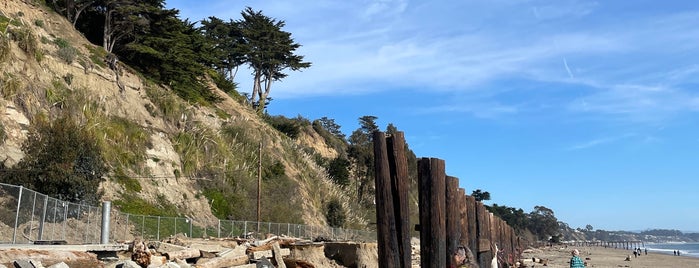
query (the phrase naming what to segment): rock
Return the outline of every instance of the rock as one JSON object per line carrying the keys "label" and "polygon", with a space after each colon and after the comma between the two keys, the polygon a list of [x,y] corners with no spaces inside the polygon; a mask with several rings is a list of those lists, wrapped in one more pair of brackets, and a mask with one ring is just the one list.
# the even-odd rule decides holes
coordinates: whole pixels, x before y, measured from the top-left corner
{"label": "rock", "polygon": [[58,263],[57,263],[50,266],[47,268],[70,268],[66,263],[62,262]]}
{"label": "rock", "polygon": [[15,260],[13,264],[15,268],[36,268],[35,266],[31,264],[29,260]]}
{"label": "rock", "polygon": [[129,260],[125,260],[125,261],[116,265],[116,268],[142,268],[136,262]]}
{"label": "rock", "polygon": [[146,267],[150,265],[151,259],[151,254],[146,246],[144,242],[139,239],[135,239],[132,246],[133,252],[131,258],[131,260],[135,262],[141,267]]}
{"label": "rock", "polygon": [[150,255],[150,261],[148,267],[160,267],[166,264],[167,262],[167,260],[165,256],[156,256],[152,255],[151,257]]}

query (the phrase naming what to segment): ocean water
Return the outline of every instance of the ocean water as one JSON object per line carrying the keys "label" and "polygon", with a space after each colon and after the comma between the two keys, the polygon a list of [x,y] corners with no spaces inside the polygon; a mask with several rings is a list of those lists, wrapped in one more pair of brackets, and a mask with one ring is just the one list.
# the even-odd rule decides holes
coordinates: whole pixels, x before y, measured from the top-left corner
{"label": "ocean water", "polygon": [[645,245],[648,249],[649,252],[654,252],[666,254],[673,254],[673,251],[679,250],[682,256],[685,256],[699,258],[699,243],[666,243],[650,244],[646,243]]}

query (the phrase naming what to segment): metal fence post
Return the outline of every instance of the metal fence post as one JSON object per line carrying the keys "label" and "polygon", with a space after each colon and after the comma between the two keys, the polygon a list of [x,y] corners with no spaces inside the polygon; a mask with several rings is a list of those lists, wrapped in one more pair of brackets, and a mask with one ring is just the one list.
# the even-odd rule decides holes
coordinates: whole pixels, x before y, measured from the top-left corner
{"label": "metal fence post", "polygon": [[88,206],[87,218],[87,222],[86,227],[87,230],[85,230],[84,242],[87,243],[87,242],[89,231],[90,222],[91,206]]}
{"label": "metal fence post", "polygon": [[156,238],[159,242],[160,239],[159,236],[160,230],[160,226],[161,218],[162,217],[158,216],[157,221],[157,233]]}
{"label": "metal fence post", "polygon": [[189,237],[192,238],[194,237],[192,231],[192,220],[187,218],[186,221],[190,222],[189,223]]}
{"label": "metal fence post", "polygon": [[221,221],[219,218],[218,223],[217,237],[220,238],[221,238]]}
{"label": "metal fence post", "polygon": [[102,211],[102,215],[101,234],[100,244],[107,244],[109,241],[110,218],[111,208],[111,202],[109,201],[103,201]]}
{"label": "metal fence post", "polygon": [[66,228],[68,212],[68,206],[65,201],[62,202],[63,212],[63,217],[64,215],[63,222],[63,227],[62,236],[62,240],[66,240]]}
{"label": "metal fence post", "polygon": [[56,237],[55,231],[56,227],[56,223],[57,205],[58,199],[54,199],[54,203],[53,218],[53,223],[51,230],[51,238],[53,241]]}
{"label": "metal fence post", "polygon": [[30,222],[29,237],[31,240],[31,236],[33,228],[33,221],[35,212],[35,208],[36,198],[37,192],[34,192],[32,205],[32,209]]}
{"label": "metal fence post", "polygon": [[37,240],[43,240],[44,226],[45,221],[46,219],[46,215],[48,203],[48,196],[44,195],[44,202],[42,211],[42,215],[39,224],[38,236]]}
{"label": "metal fence post", "polygon": [[19,191],[17,202],[17,207],[15,221],[13,235],[12,243],[15,244],[16,242],[17,227],[18,225],[20,208],[21,200],[22,196],[23,186],[20,186]]}

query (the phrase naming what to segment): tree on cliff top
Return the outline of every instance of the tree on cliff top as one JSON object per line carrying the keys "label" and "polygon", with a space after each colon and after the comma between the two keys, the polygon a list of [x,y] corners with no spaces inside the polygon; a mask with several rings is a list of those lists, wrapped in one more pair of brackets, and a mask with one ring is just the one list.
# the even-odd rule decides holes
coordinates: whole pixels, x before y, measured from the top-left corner
{"label": "tree on cliff top", "polygon": [[295,71],[310,67],[312,63],[303,61],[304,56],[294,54],[295,50],[302,46],[291,39],[291,33],[281,30],[285,25],[284,20],[277,20],[263,15],[261,11],[255,11],[249,7],[241,12],[243,19],[237,22],[240,25],[244,41],[245,61],[253,71],[253,88],[251,96],[251,102],[258,112],[263,111],[271,89],[271,85],[273,81],[278,81],[288,76],[283,71],[287,69]]}

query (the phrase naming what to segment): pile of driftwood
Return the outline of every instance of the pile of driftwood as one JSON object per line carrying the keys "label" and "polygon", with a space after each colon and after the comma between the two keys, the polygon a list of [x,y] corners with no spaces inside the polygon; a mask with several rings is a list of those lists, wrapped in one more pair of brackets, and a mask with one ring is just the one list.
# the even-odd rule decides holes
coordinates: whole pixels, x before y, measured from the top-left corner
{"label": "pile of driftwood", "polygon": [[291,268],[306,268],[315,266],[307,262],[289,258],[290,254],[289,246],[307,242],[294,238],[273,236],[263,240],[242,239],[238,238],[214,240],[208,243],[186,242],[182,239],[174,238],[161,242],[150,242],[135,240],[130,248],[131,260],[121,261],[114,267],[131,268],[161,267],[182,268],[192,267],[201,268],[235,267],[246,268],[266,267]]}

